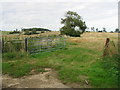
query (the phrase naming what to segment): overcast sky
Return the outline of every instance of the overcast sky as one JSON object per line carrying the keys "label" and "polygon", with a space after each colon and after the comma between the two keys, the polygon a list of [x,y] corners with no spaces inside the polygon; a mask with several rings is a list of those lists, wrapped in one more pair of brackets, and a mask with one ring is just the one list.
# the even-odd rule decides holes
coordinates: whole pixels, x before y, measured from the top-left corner
{"label": "overcast sky", "polygon": [[63,18],[65,14],[68,10],[77,12],[83,19],[88,27],[94,27],[99,28],[100,31],[103,27],[105,27],[107,31],[115,30],[118,26],[118,1],[120,0],[43,0],[45,1],[39,0],[17,0],[0,0],[0,30],[15,30],[17,27],[17,29],[26,28],[36,27],[47,28],[51,30],[58,31],[61,26],[62,26],[60,22],[61,20],[61,18]]}

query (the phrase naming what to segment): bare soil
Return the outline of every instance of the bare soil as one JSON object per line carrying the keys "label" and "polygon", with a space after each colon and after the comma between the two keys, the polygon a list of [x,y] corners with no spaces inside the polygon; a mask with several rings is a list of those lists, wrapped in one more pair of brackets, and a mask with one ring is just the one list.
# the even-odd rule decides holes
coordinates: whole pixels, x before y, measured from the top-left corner
{"label": "bare soil", "polygon": [[61,82],[61,81],[57,79],[57,76],[55,71],[49,68],[46,68],[46,70],[47,72],[36,74],[28,76],[26,76],[19,78],[13,78],[7,75],[2,75],[2,87],[5,88],[69,88],[69,86],[67,86],[62,83]]}

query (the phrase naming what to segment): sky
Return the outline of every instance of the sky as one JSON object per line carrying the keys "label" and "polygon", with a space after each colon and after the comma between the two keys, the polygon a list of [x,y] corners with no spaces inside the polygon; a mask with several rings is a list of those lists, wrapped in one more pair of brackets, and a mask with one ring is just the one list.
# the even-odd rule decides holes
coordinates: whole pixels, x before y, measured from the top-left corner
{"label": "sky", "polygon": [[99,28],[99,30],[102,30],[103,27],[105,27],[107,31],[114,31],[117,27],[118,29],[118,2],[119,0],[79,0],[0,0],[0,30],[9,31],[7,30],[12,30],[12,31],[16,29],[20,30],[22,28],[30,28],[34,27],[41,28],[46,28],[54,31],[58,31],[63,25],[59,22],[61,22],[61,18],[64,18],[66,12],[69,11],[73,11],[78,13],[83,19],[86,23],[87,27],[92,27]]}

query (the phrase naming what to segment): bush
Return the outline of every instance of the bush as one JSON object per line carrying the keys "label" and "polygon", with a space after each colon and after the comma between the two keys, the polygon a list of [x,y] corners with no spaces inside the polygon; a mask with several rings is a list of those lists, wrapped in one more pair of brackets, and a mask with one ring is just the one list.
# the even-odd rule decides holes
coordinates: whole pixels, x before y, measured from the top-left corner
{"label": "bush", "polygon": [[110,33],[114,33],[112,30]]}
{"label": "bush", "polygon": [[41,33],[46,33],[43,31],[41,31]]}
{"label": "bush", "polygon": [[8,52],[12,52],[17,51],[15,52],[23,50],[24,48],[23,42],[22,44],[21,41],[17,40],[17,44],[15,40],[10,40],[12,41],[7,41],[3,43],[2,51],[3,53]]}
{"label": "bush", "polygon": [[14,32],[9,32],[9,34],[19,34],[21,32],[19,31],[12,31]]}

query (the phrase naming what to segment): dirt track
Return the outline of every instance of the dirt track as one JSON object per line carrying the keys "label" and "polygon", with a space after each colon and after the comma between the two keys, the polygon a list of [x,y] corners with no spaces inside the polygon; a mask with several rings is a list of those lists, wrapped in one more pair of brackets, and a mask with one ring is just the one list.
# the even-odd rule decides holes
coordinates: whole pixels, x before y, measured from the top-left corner
{"label": "dirt track", "polygon": [[48,68],[48,72],[40,73],[35,75],[25,76],[21,78],[13,78],[9,76],[5,75],[2,75],[2,87],[5,88],[69,88],[69,87],[61,83],[61,81],[57,79],[56,74],[53,70],[49,69]]}

